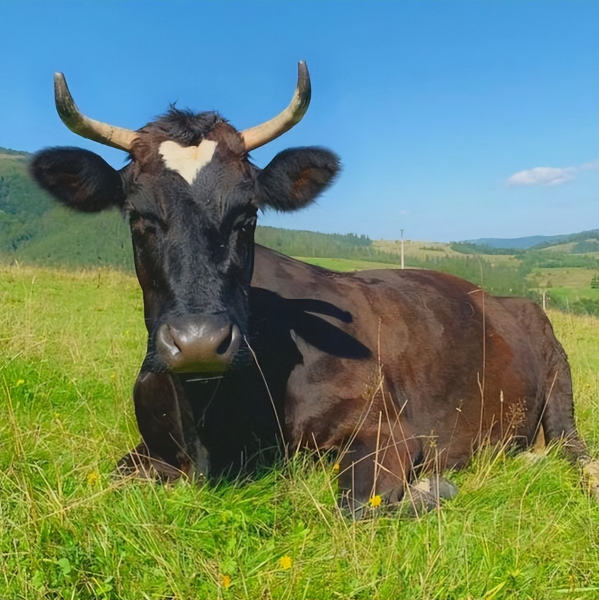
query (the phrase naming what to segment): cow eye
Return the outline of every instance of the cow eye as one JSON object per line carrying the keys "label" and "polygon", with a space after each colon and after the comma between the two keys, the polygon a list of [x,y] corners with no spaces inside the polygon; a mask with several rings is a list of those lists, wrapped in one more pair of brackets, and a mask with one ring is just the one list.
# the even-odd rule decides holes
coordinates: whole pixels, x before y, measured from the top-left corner
{"label": "cow eye", "polygon": [[161,224],[161,220],[153,214],[149,213],[142,213],[136,210],[130,210],[129,213],[129,219],[132,224],[138,221],[143,220],[146,224],[159,225]]}
{"label": "cow eye", "polygon": [[130,223],[132,223],[138,221],[141,217],[141,216],[139,212],[134,210],[130,210],[128,214]]}

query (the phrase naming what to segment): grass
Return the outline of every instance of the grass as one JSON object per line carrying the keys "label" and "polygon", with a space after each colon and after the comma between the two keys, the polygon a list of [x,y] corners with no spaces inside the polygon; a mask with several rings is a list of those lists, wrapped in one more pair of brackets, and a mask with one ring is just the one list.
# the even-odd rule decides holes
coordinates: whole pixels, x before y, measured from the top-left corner
{"label": "grass", "polygon": [[579,268],[569,268],[565,267],[553,268],[540,268],[536,267],[529,276],[529,280],[540,289],[546,289],[549,296],[557,298],[568,298],[571,302],[583,298],[591,298],[599,300],[599,288],[591,288],[591,282],[598,274],[598,270]]}
{"label": "grass", "polygon": [[537,282],[538,287],[545,288],[561,287],[562,288],[569,288],[573,290],[590,290],[592,278],[598,275],[597,270],[580,268],[559,267],[553,268],[542,268],[536,267],[529,276],[533,281]]}
{"label": "grass", "polygon": [[400,268],[400,264],[392,264],[352,259],[332,258],[306,257],[294,257],[298,260],[314,265],[341,272],[347,272],[359,270],[376,269],[395,269]]}
{"label": "grass", "polygon": [[[383,263],[379,262],[354,259],[309,257],[294,257],[298,260],[329,269],[342,272],[347,272],[360,270],[381,269],[400,269],[399,256],[397,257],[398,264]],[[439,254],[415,251],[417,252],[405,253],[405,267],[409,268],[414,266],[410,264],[410,259],[415,259],[438,258],[441,256],[456,256],[464,258],[466,255],[451,251]],[[514,261],[513,257],[500,255],[479,255],[483,258],[488,261],[491,266],[495,266],[501,264],[508,264]],[[413,244],[424,244],[421,242],[413,242]],[[431,242],[427,247],[434,247]],[[434,243],[439,246],[442,244]]]}
{"label": "grass", "polygon": [[[406,266],[409,266],[410,259],[420,260],[433,259],[437,259],[442,257],[461,258],[463,259],[471,255],[467,255],[453,250],[449,244],[438,242],[430,242],[410,240],[404,240],[404,253]],[[372,245],[375,249],[399,255],[401,251],[401,240],[375,240]],[[495,254],[491,255],[481,254],[477,256],[486,260],[493,265],[513,263],[515,259],[513,255],[501,255]]]}
{"label": "grass", "polygon": [[[503,452],[481,452],[467,469],[451,476],[462,488],[455,501],[417,520],[382,512],[378,518],[352,523],[339,514],[335,505],[335,474],[327,457],[296,455],[285,465],[267,470],[253,481],[198,487],[183,482],[172,486],[112,478],[114,462],[138,441],[130,393],[145,347],[140,291],[134,278],[112,271],[65,272],[39,268],[5,267],[1,278],[2,318],[0,497],[0,598],[32,600],[62,598],[94,599],[283,598],[498,599],[594,599],[599,596],[599,572],[597,568],[599,507],[581,491],[579,474],[554,451],[534,462]],[[597,319],[554,312],[549,316],[571,359],[580,431],[596,456],[599,449]]]}
{"label": "grass", "polygon": [[[425,259],[428,257],[450,256],[455,257],[463,257],[464,255],[453,250],[449,244],[438,242],[428,242],[409,240],[404,240],[404,253],[405,257],[413,257],[419,259]],[[375,249],[399,255],[401,251],[401,240],[374,240],[373,243]]]}

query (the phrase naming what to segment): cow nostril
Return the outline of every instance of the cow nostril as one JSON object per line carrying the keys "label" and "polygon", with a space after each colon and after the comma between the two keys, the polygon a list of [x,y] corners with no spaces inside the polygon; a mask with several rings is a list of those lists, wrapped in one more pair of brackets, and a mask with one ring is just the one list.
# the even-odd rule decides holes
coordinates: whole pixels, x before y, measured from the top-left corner
{"label": "cow nostril", "polygon": [[171,351],[174,355],[178,354],[182,352],[182,348],[180,346],[180,341],[178,344],[177,338],[170,326],[167,326],[170,340]]}
{"label": "cow nostril", "polygon": [[219,345],[216,351],[218,355],[222,355],[226,353],[229,349],[233,341],[233,326],[230,326],[227,335]]}
{"label": "cow nostril", "polygon": [[174,333],[170,326],[167,324],[163,324],[160,328],[157,335],[157,345],[168,353],[169,355],[174,356],[178,354],[182,351]]}

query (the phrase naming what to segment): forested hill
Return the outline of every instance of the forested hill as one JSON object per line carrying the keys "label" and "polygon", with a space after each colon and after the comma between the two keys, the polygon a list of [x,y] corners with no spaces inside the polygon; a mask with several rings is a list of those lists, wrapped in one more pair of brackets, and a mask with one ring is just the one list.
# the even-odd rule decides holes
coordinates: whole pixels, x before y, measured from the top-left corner
{"label": "forested hill", "polygon": [[[599,229],[595,229],[573,234],[568,234],[549,236],[531,236],[519,238],[482,238],[475,240],[469,240],[465,242],[459,242],[462,244],[471,245],[479,249],[486,249],[486,253],[505,254],[512,254],[518,251],[530,249],[540,249],[557,246],[561,246],[574,242],[579,245],[572,251],[580,253],[599,251]],[[584,244],[590,240],[591,244]]]}
{"label": "forested hill", "polygon": [[480,246],[488,246],[492,248],[509,249],[515,249],[524,250],[540,244],[551,244],[558,243],[562,240],[568,237],[568,233],[563,235],[543,236],[539,235],[516,238],[481,238],[473,240],[467,240],[467,243],[471,243]]}
{"label": "forested hill", "polygon": [[599,252],[599,230],[591,230],[560,237],[557,242],[543,242],[524,250],[514,247],[493,247],[486,244],[477,244],[470,242],[451,242],[450,247],[453,251],[465,254],[492,255],[496,256],[503,255],[509,255],[516,256],[524,260],[530,261],[533,257],[546,263],[561,263],[552,265],[547,264],[543,266],[585,266],[589,268],[596,266],[596,261],[591,254]]}

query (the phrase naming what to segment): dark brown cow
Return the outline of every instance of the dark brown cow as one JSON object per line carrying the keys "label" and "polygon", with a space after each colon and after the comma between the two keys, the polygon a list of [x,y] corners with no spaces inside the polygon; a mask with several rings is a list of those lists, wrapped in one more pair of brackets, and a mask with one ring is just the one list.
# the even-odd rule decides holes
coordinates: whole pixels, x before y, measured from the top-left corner
{"label": "dark brown cow", "polygon": [[491,297],[473,285],[454,276],[423,270],[386,270],[341,274],[304,264],[253,244],[257,208],[295,210],[308,204],[333,181],[339,168],[337,156],[322,148],[285,149],[262,171],[248,161],[248,152],[282,134],[301,119],[309,103],[310,87],[306,66],[300,62],[298,86],[290,107],[265,124],[239,133],[217,114],[174,110],[136,132],[117,128],[87,118],[77,110],[61,74],[56,77],[57,108],[65,123],[79,135],[128,151],[132,161],[118,173],[94,153],[73,148],[45,150],[36,156],[30,169],[36,181],[76,211],[97,211],[114,205],[129,216],[137,274],[143,291],[149,348],[133,391],[142,444],[122,461],[121,468],[156,471],[161,477],[234,473],[281,448],[288,451],[303,447],[340,451],[340,485],[343,502],[356,516],[373,495],[382,494],[390,503],[400,500],[418,472],[464,466],[481,444],[509,441],[522,448],[531,444],[542,425],[547,441],[562,440],[572,457],[588,465],[589,458],[575,428],[570,374],[566,357],[545,316],[535,305],[524,300]]}

